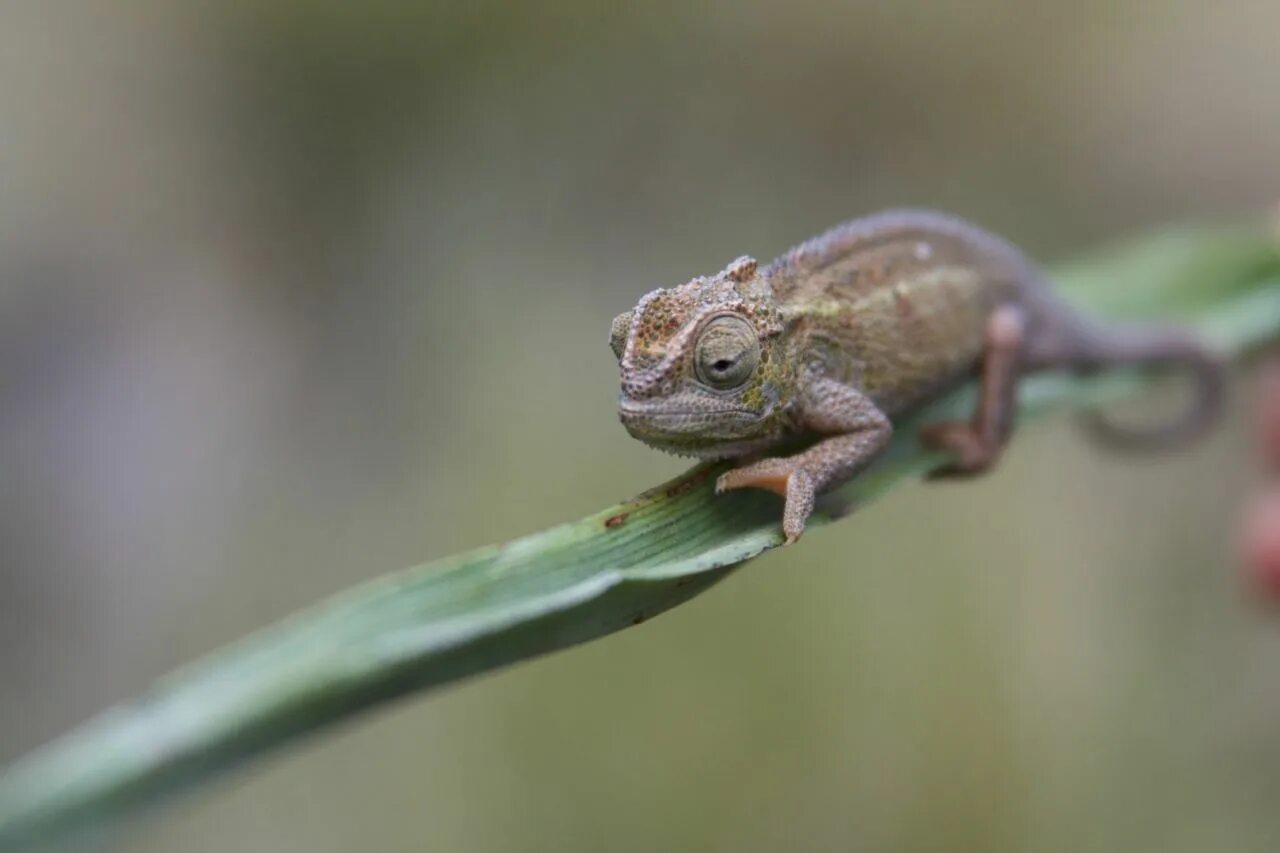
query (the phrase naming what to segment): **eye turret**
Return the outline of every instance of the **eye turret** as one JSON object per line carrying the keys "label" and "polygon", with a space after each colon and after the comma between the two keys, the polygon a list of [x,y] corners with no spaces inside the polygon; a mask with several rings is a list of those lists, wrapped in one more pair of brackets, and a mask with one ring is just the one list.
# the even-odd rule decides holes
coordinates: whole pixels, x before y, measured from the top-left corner
{"label": "eye turret", "polygon": [[741,385],[749,379],[760,361],[760,345],[754,327],[742,317],[726,315],[714,319],[702,330],[695,347],[695,369],[699,381],[713,388],[727,390]]}

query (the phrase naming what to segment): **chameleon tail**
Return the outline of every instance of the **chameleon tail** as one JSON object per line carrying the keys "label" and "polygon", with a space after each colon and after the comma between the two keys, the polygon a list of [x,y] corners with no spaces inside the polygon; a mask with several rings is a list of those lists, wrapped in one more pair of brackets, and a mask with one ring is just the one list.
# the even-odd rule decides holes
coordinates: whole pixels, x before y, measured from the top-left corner
{"label": "chameleon tail", "polygon": [[1093,338],[1086,350],[1088,354],[1075,361],[1079,370],[1089,372],[1117,366],[1133,366],[1158,370],[1172,369],[1187,371],[1196,383],[1195,399],[1185,413],[1171,422],[1149,428],[1118,424],[1101,411],[1087,413],[1082,419],[1083,425],[1092,438],[1107,446],[1121,450],[1160,450],[1175,447],[1200,437],[1220,416],[1226,392],[1227,372],[1225,362],[1184,331],[1176,329],[1152,329],[1100,335]]}

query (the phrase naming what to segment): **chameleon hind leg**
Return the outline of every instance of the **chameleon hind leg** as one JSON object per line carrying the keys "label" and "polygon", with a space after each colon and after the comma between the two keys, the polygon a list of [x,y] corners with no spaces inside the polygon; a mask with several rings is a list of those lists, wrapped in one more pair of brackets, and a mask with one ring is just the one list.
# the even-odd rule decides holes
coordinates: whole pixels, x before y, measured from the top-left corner
{"label": "chameleon hind leg", "polygon": [[803,532],[817,495],[847,481],[874,459],[889,441],[893,431],[890,421],[870,399],[856,390],[830,379],[815,380],[801,404],[801,419],[807,428],[826,437],[804,451],[791,456],[766,458],[746,464],[722,474],[717,481],[716,492],[749,487],[770,490],[784,497],[783,530],[788,545],[795,542]]}
{"label": "chameleon hind leg", "polygon": [[939,422],[921,429],[921,439],[927,448],[951,452],[952,461],[929,474],[930,479],[972,476],[985,472],[997,461],[1010,436],[1016,414],[1016,392],[1024,360],[1026,339],[1024,314],[1017,306],[1008,305],[997,308],[988,319],[985,334],[985,348],[981,367],[979,398],[972,420]]}

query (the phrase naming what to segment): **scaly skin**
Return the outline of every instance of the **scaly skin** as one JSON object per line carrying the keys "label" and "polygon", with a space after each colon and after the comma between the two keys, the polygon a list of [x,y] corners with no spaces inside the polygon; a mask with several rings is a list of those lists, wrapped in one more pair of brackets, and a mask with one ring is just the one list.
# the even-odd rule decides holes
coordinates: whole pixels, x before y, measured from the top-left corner
{"label": "scaly skin", "polygon": [[[1019,376],[1037,369],[1095,370],[1121,364],[1184,365],[1195,371],[1202,390],[1197,407],[1181,421],[1155,432],[1135,433],[1095,420],[1099,436],[1127,446],[1168,445],[1193,437],[1211,422],[1220,402],[1223,373],[1219,360],[1177,329],[1104,330],[1058,303],[1037,267],[1009,243],[959,219],[928,211],[890,211],[846,223],[792,250],[762,270],[751,257],[739,258],[718,274],[647,294],[634,309],[614,319],[610,342],[621,367],[620,417],[631,435],[665,451],[704,458],[741,458],[745,464],[720,476],[716,489],[766,488],[786,497],[782,528],[789,544],[801,535],[817,494],[843,484],[869,464],[888,442],[896,420],[978,375],[981,399],[971,421],[930,425],[921,435],[929,446],[950,451],[953,461],[934,476],[963,476],[984,472],[995,462],[1011,431]],[[813,446],[792,456],[746,460],[797,436],[813,436]]]}

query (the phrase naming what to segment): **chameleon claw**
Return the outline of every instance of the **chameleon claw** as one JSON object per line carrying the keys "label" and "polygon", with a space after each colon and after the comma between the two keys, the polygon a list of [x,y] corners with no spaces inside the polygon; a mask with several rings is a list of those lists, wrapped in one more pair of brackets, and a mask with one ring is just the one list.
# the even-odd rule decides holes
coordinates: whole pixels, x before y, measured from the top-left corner
{"label": "chameleon claw", "polygon": [[788,529],[788,525],[784,522],[783,530],[784,536],[783,547],[789,546],[795,544],[803,534],[804,530],[803,524],[797,529]]}

